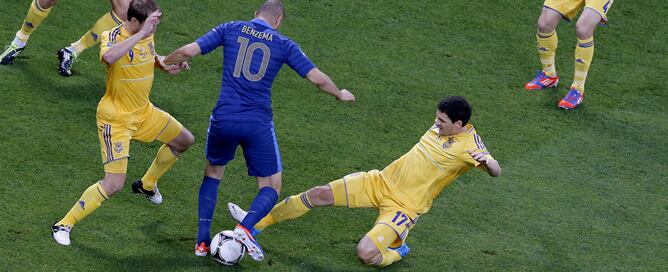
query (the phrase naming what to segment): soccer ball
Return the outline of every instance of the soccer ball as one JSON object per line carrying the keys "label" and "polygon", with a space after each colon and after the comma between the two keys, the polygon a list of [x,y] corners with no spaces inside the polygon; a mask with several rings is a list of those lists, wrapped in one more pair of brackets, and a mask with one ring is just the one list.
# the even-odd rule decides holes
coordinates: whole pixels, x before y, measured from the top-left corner
{"label": "soccer ball", "polygon": [[[231,266],[236,264],[242,259],[246,252],[246,248],[242,244],[238,242],[233,238],[223,234],[224,231],[215,235],[211,241],[210,250],[211,255],[214,259],[214,260],[223,265]],[[227,232],[229,236],[229,231],[227,231]]]}

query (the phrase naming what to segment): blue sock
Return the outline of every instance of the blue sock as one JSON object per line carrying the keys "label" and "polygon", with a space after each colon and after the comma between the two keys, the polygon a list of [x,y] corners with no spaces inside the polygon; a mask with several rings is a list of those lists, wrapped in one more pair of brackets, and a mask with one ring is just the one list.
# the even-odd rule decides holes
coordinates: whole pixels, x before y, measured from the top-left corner
{"label": "blue sock", "polygon": [[198,212],[199,218],[197,241],[197,244],[204,242],[208,247],[212,239],[211,238],[210,229],[213,215],[214,215],[218,192],[218,188],[220,180],[205,176],[203,179],[199,192]]}
{"label": "blue sock", "polygon": [[278,198],[277,191],[271,187],[263,187],[258,193],[252,203],[248,211],[248,213],[241,223],[246,229],[251,230],[253,229],[254,225],[267,215],[273,208]]}

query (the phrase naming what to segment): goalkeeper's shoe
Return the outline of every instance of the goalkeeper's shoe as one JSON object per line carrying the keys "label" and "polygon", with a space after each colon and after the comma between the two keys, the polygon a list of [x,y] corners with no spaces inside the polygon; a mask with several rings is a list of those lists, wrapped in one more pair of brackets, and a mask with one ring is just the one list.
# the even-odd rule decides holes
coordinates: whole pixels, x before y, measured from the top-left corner
{"label": "goalkeeper's shoe", "polygon": [[[233,219],[239,223],[241,223],[246,216],[248,212],[244,210],[237,205],[233,203],[228,203],[228,211],[230,215]],[[253,227],[250,234],[254,237],[260,234],[262,232],[254,228]]]}
{"label": "goalkeeper's shoe", "polygon": [[61,225],[53,225],[51,228],[52,232],[52,236],[53,238],[57,243],[66,246],[71,244],[70,238],[71,226]]}
{"label": "goalkeeper's shoe", "polygon": [[250,230],[249,230],[240,224],[237,224],[234,230],[234,239],[238,242],[243,244],[246,248],[249,255],[253,260],[258,261],[262,261],[264,257],[264,253],[263,250],[259,244],[253,237]]}
{"label": "goalkeeper's shoe", "polygon": [[205,242],[201,242],[201,243],[195,245],[194,255],[202,257],[207,256],[210,250],[210,248],[206,246]]}
{"label": "goalkeeper's shoe", "polygon": [[400,246],[395,248],[389,247],[387,248],[390,250],[395,250],[402,258],[406,256],[410,253],[410,249],[406,243],[404,243]]}
{"label": "goalkeeper's shoe", "polygon": [[139,194],[144,194],[148,200],[155,204],[161,204],[163,200],[162,196],[159,191],[157,185],[155,187],[152,191],[147,190],[143,188],[143,184],[141,180],[142,179],[139,179],[133,183],[131,187],[133,192]]}
{"label": "goalkeeper's shoe", "polygon": [[19,48],[13,41],[9,46],[5,48],[5,50],[0,56],[0,64],[3,65],[7,65],[11,64],[16,57],[23,51],[25,47],[21,47]]}
{"label": "goalkeeper's shoe", "polygon": [[73,52],[66,48],[61,48],[57,53],[59,61],[59,73],[63,76],[68,77],[72,75],[71,68],[73,64],[76,60],[77,59],[77,55],[73,53]]}
{"label": "goalkeeper's shoe", "polygon": [[570,110],[575,109],[578,105],[582,103],[584,95],[584,94],[579,91],[576,86],[572,86],[570,90],[565,97],[560,100],[558,104],[559,107],[563,109]]}
{"label": "goalkeeper's shoe", "polygon": [[552,77],[546,75],[544,71],[538,71],[534,79],[533,78],[530,82],[526,83],[524,88],[527,90],[541,90],[547,88],[556,88],[558,85],[559,79],[556,75]]}

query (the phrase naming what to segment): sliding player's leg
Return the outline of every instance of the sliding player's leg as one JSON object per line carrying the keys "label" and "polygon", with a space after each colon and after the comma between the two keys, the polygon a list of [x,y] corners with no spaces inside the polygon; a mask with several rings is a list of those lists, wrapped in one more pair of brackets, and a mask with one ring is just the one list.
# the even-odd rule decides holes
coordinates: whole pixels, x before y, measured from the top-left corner
{"label": "sliding player's leg", "polygon": [[406,237],[417,221],[416,219],[417,215],[403,208],[394,201],[386,197],[380,205],[380,215],[377,219],[374,227],[362,238],[358,244],[357,251],[358,258],[363,262],[368,265],[384,267],[396,262],[409,253],[410,249],[405,242]]}

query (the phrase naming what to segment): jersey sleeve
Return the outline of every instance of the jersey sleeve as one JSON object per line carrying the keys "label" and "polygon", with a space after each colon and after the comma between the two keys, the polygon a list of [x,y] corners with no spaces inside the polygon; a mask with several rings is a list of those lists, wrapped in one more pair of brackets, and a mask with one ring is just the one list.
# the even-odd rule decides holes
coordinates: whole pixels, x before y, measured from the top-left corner
{"label": "jersey sleeve", "polygon": [[99,36],[101,36],[100,45],[100,53],[99,58],[100,62],[109,65],[102,59],[105,54],[112,46],[116,44],[116,35],[113,34],[117,32],[113,30],[109,31],[105,31]]}
{"label": "jersey sleeve", "polygon": [[196,43],[199,45],[202,55],[205,55],[214,50],[218,47],[223,45],[225,36],[229,23],[225,23],[215,27],[211,30],[196,40]]}
{"label": "jersey sleeve", "polygon": [[[472,150],[474,152],[482,152],[484,153],[486,158],[490,159],[494,159],[489,152],[483,142],[481,137],[477,134],[473,134],[473,142],[469,143],[468,150]],[[465,155],[467,162],[478,168],[482,165],[467,153]]]}
{"label": "jersey sleeve", "polygon": [[301,77],[305,77],[312,69],[316,67],[312,62],[301,49],[298,44],[288,39],[287,46],[287,60],[286,62],[291,69],[298,73]]}

